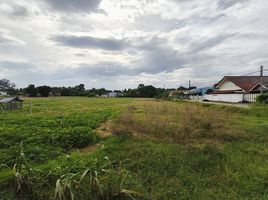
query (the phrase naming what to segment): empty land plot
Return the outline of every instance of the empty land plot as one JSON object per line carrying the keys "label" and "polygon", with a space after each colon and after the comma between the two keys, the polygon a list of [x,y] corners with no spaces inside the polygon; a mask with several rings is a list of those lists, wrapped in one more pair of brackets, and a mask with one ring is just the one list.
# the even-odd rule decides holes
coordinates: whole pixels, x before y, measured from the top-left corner
{"label": "empty land plot", "polygon": [[[24,110],[1,114],[1,159],[7,162],[7,167],[2,166],[0,174],[1,194],[1,199],[73,199],[129,199],[222,199],[267,199],[268,163],[268,108],[264,106],[254,106],[250,109],[182,102],[173,102],[149,99],[125,99],[55,98],[50,99],[33,99],[27,100]],[[15,173],[8,169],[15,163]],[[32,115],[28,106],[31,101],[32,107]],[[74,151],[81,148],[83,151]]]}

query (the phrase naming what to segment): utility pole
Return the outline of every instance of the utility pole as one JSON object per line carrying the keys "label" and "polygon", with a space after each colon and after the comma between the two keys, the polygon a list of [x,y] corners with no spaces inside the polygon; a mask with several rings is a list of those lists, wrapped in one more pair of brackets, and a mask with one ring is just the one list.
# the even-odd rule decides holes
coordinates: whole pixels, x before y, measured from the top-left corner
{"label": "utility pole", "polygon": [[189,80],[189,91],[191,88],[191,80]]}
{"label": "utility pole", "polygon": [[260,69],[260,77],[261,91],[260,91],[262,95],[263,91],[263,66],[261,66]]}

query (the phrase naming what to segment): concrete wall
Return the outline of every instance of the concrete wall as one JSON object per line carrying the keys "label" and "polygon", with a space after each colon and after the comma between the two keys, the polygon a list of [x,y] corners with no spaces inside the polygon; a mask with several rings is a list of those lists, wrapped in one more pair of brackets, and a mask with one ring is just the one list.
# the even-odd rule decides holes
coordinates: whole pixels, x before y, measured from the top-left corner
{"label": "concrete wall", "polygon": [[214,101],[225,102],[237,103],[243,101],[243,94],[208,94],[204,95],[203,99],[206,99],[210,101]]}

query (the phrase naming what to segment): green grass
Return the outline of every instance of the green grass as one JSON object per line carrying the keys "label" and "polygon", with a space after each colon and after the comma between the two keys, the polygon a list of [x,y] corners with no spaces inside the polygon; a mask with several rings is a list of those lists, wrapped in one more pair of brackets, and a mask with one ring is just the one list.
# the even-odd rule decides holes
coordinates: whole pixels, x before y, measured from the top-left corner
{"label": "green grass", "polygon": [[[263,200],[268,198],[268,107],[256,105],[249,109],[243,109],[231,107],[148,100],[118,99],[64,98],[27,100],[24,110],[1,114],[1,131],[1,149],[0,154],[7,162],[9,166],[2,166],[0,173],[0,185],[3,189],[0,193],[0,199],[60,199],[61,195],[65,195],[65,199],[71,199],[72,195],[77,199],[133,199],[163,200],[198,199],[213,200],[220,199]],[[116,135],[101,140],[97,135],[95,139],[85,137],[82,141],[88,141],[87,144],[78,141],[84,136],[85,129],[90,133],[108,118],[115,118],[113,131]],[[81,152],[76,149],[93,142],[101,143],[97,148],[89,152]],[[40,138],[50,137],[52,133],[62,138],[61,142],[50,145]],[[42,160],[29,156],[38,148],[40,149]],[[17,179],[13,174],[8,167],[16,163]],[[25,156],[20,154],[20,140],[24,141],[24,150]],[[30,114],[27,105],[32,100],[34,113]],[[20,193],[14,192],[19,181],[22,180]],[[30,118],[34,123],[27,124]],[[77,147],[77,143],[84,144]],[[17,152],[11,149],[18,148]],[[18,179],[19,174],[23,179]],[[56,155],[51,155],[51,151]],[[70,157],[65,156],[70,153]]]}
{"label": "green grass", "polygon": [[11,167],[15,164],[17,155],[21,152],[20,144],[23,140],[23,148],[24,152],[29,158],[32,163],[43,163],[50,159],[54,159],[63,154],[77,148],[81,148],[87,145],[95,143],[97,139],[94,131],[100,124],[109,118],[114,117],[128,104],[133,100],[129,99],[110,99],[84,98],[46,98],[41,99],[27,99],[24,103],[24,109],[17,111],[6,111],[0,114],[0,162],[6,164]]}

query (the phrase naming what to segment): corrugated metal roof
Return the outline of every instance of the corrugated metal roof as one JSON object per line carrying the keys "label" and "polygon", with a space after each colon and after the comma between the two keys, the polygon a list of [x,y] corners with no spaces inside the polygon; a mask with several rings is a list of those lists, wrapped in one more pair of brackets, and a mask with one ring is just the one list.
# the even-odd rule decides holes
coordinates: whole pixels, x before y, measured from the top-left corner
{"label": "corrugated metal roof", "polygon": [[22,100],[17,97],[11,97],[9,98],[5,98],[0,100],[0,103],[5,103],[15,101],[24,101]]}

